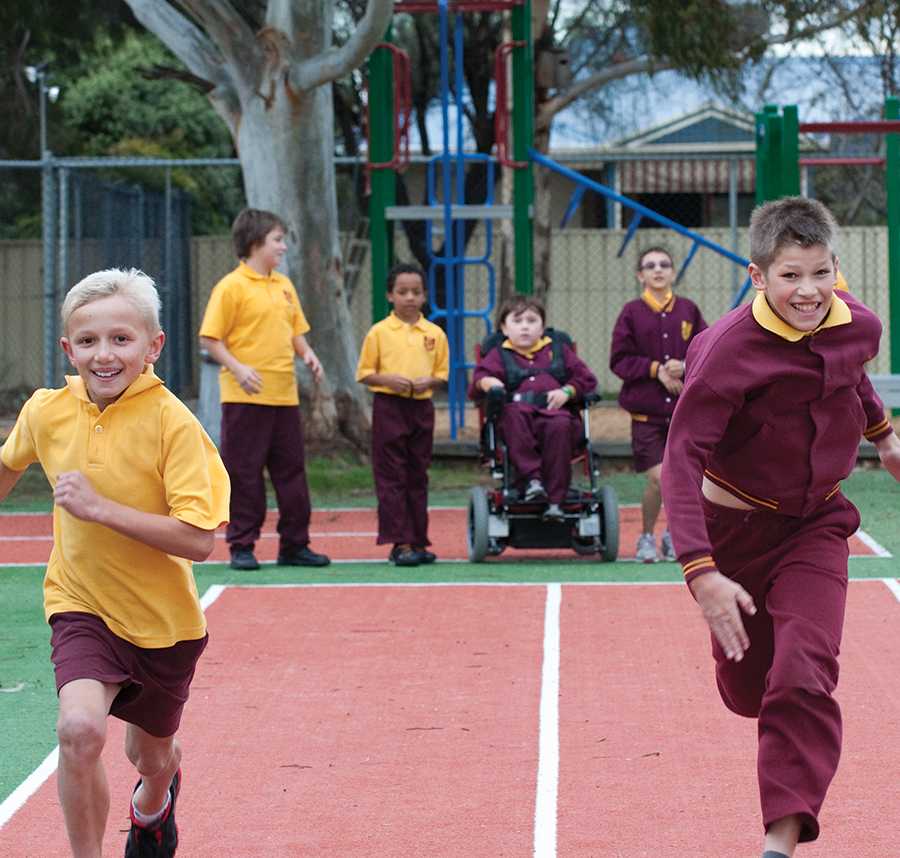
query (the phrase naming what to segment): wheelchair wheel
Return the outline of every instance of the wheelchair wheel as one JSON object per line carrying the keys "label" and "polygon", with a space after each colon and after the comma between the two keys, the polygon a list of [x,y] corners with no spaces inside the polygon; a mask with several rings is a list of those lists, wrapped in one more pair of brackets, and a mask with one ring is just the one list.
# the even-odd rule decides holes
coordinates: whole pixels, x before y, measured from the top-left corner
{"label": "wheelchair wheel", "polygon": [[602,525],[603,541],[602,560],[608,562],[615,561],[618,555],[619,539],[619,512],[617,496],[614,488],[610,485],[603,485],[601,499],[602,505]]}
{"label": "wheelchair wheel", "polygon": [[484,487],[479,486],[471,488],[468,511],[468,530],[467,534],[468,558],[471,562],[481,562],[487,554],[489,549],[489,514],[488,493]]}
{"label": "wheelchair wheel", "polygon": [[600,553],[600,541],[598,537],[590,537],[584,538],[574,537],[572,541],[572,548],[579,556],[594,556]]}

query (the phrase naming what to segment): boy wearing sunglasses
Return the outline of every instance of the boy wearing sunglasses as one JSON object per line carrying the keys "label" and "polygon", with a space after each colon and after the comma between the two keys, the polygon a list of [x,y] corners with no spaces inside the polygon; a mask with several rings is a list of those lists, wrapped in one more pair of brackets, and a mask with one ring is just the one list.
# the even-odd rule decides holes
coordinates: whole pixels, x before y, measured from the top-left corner
{"label": "boy wearing sunglasses", "polygon": [[625,304],[613,329],[609,369],[624,381],[617,401],[631,416],[633,462],[637,473],[646,473],[647,479],[642,499],[642,531],[636,547],[636,558],[643,563],[657,562],[661,553],[663,560],[674,561],[675,555],[668,529],[663,532],[658,555],[654,530],[662,505],[660,474],[670,419],[683,384],[684,362],[688,347],[694,336],[707,327],[699,308],[689,299],[674,295],[673,290],[676,274],[671,254],[663,247],[650,247],[640,254],[637,265],[637,278],[642,290],[640,297]]}

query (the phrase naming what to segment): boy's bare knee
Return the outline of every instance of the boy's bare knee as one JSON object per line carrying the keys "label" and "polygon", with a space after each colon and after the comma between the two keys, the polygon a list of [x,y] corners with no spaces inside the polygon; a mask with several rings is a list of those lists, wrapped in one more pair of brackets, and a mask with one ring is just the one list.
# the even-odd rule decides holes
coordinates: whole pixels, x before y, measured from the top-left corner
{"label": "boy's bare knee", "polygon": [[60,713],[57,724],[57,733],[61,754],[72,760],[91,762],[99,758],[105,744],[106,736],[106,725],[105,718],[99,718],[83,712]]}

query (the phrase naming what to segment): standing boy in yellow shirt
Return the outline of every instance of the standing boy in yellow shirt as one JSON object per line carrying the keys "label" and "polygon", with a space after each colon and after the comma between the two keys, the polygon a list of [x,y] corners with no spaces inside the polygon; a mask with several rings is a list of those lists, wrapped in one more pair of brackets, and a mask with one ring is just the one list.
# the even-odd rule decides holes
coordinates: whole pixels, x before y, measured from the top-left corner
{"label": "standing boy in yellow shirt", "polygon": [[311,508],[305,469],[304,440],[294,366],[295,353],[304,361],[317,383],[322,377],[322,365],[304,337],[310,329],[291,280],[275,270],[286,250],[284,221],[271,212],[247,208],[240,213],[233,224],[232,237],[239,265],[213,288],[200,330],[200,343],[221,366],[220,395],[222,404],[221,453],[232,482],[230,518],[226,536],[231,552],[231,567],[242,571],[260,568],[253,551],[266,516],[266,493],[263,473],[266,468],[275,490],[279,511],[279,565],[326,566],[331,560],[309,548]]}
{"label": "standing boy in yellow shirt", "polygon": [[428,471],[432,455],[434,423],[433,390],[446,382],[449,374],[449,353],[447,339],[442,329],[424,318],[421,311],[426,301],[425,281],[423,270],[414,264],[398,264],[390,270],[387,282],[387,298],[394,308],[387,318],[375,324],[364,338],[356,378],[373,390],[372,429],[372,461],[378,501],[378,544],[393,543],[389,559],[398,566],[413,566],[434,562],[436,556],[429,550],[427,501]]}
{"label": "standing boy in yellow shirt", "polygon": [[125,752],[141,776],[132,799],[126,858],[174,855],[179,839],[173,811],[181,784],[181,748],[175,737],[197,661],[208,640],[190,562],[205,560],[213,549],[215,529],[227,518],[229,477],[213,444],[193,415],[152,373],[166,339],[159,325],[159,298],[152,280],[141,272],[112,269],[91,274],[70,290],[63,304],[61,345],[78,375],[67,377],[65,388],[37,390],[27,402],[0,453],[0,501],[7,496],[27,466],[39,461],[54,491],[54,544],[44,582],[44,611],[52,630],[51,643],[59,700],[59,797],[74,858],[100,858],[110,796],[101,757],[109,714],[127,722]]}

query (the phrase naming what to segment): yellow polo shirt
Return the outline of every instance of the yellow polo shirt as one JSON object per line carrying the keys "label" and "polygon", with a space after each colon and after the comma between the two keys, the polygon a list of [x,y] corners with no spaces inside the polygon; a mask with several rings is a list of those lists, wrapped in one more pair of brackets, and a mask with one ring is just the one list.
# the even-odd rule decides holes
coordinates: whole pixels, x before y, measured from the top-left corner
{"label": "yellow polo shirt", "polygon": [[[413,324],[408,324],[399,319],[392,310],[388,317],[374,325],[367,334],[363,343],[357,369],[356,378],[358,382],[374,373],[397,374],[410,379],[427,376],[446,380],[449,375],[449,352],[447,339],[442,329],[422,316]],[[386,387],[373,386],[372,391],[398,395],[396,391]],[[430,389],[422,393],[413,395],[417,399],[430,399],[433,393]]]}
{"label": "yellow polo shirt", "polygon": [[293,285],[287,277],[273,270],[268,276],[258,273],[242,261],[238,267],[219,281],[212,291],[199,332],[200,336],[220,340],[237,360],[254,368],[262,379],[262,389],[258,394],[245,393],[229,370],[222,366],[220,374],[220,398],[222,403],[246,403],[264,405],[295,405],[299,403],[294,365],[295,353],[292,340],[295,336],[307,333],[310,329]]}
{"label": "yellow polo shirt", "polygon": [[[37,461],[54,487],[59,473],[80,470],[99,494],[142,511],[171,516],[205,530],[212,530],[228,519],[230,485],[226,471],[215,447],[187,406],[164,387],[149,365],[116,401],[101,411],[89,399],[80,376],[66,377],[66,388],[37,390],[25,404],[0,454],[4,466],[18,471]],[[179,641],[200,639],[207,629],[191,567],[191,561],[170,555],[96,523],[82,521],[56,505],[54,509],[54,543],[44,582],[44,606],[47,619],[58,612],[79,611],[99,616],[114,634],[143,648],[170,647]]]}

